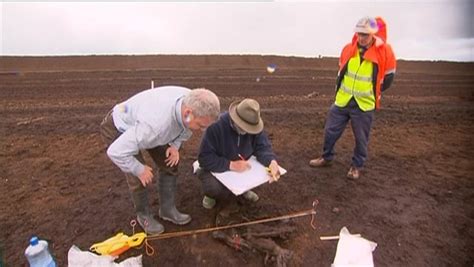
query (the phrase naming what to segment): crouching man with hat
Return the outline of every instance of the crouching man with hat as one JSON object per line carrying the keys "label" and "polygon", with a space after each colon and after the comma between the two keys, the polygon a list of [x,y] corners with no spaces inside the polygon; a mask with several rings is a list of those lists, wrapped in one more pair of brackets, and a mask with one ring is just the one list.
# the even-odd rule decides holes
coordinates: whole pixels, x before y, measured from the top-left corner
{"label": "crouching man with hat", "polygon": [[[229,111],[221,114],[217,121],[208,127],[202,140],[198,156],[200,167],[198,171],[198,177],[201,179],[204,196],[202,203],[204,208],[211,209],[216,205],[216,200],[227,202],[236,196],[209,172],[224,172],[228,171],[243,172],[249,169],[250,165],[247,161],[252,155],[256,156],[257,160],[263,165],[269,168],[269,175],[270,182],[279,180],[280,175],[278,165],[275,155],[272,150],[271,144],[266,134],[263,130],[264,124],[260,116],[260,105],[256,100],[250,99],[243,99],[245,100],[233,102],[229,107]],[[249,190],[243,194],[243,198],[254,203],[260,199],[255,192]]]}

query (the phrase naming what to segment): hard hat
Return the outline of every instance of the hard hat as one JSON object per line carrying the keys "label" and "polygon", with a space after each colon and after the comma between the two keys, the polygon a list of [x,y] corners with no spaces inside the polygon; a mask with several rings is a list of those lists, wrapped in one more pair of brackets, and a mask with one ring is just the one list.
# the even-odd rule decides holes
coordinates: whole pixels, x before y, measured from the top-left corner
{"label": "hard hat", "polygon": [[373,34],[377,33],[378,29],[378,27],[376,19],[371,17],[362,17],[357,23],[354,30],[357,33]]}

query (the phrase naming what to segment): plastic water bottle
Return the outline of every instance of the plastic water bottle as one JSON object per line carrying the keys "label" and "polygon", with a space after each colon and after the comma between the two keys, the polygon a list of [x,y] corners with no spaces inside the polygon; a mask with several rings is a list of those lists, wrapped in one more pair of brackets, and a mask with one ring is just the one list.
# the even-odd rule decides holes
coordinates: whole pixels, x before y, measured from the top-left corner
{"label": "plastic water bottle", "polygon": [[26,256],[31,267],[56,267],[56,264],[50,253],[48,249],[48,245],[47,241],[39,240],[37,236],[33,236],[30,240],[30,244],[25,251],[25,256]]}

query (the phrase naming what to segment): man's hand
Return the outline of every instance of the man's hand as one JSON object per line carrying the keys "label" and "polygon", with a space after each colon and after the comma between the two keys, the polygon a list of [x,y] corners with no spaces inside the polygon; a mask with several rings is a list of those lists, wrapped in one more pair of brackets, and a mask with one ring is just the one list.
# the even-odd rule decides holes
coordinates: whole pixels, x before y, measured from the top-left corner
{"label": "man's hand", "polygon": [[269,168],[269,174],[271,177],[269,181],[269,183],[275,182],[279,180],[281,174],[280,174],[278,162],[277,164],[276,160],[272,160],[268,168]]}
{"label": "man's hand", "polygon": [[166,153],[166,158],[165,162],[167,166],[172,167],[178,164],[179,160],[179,153],[178,149],[172,146],[171,146],[167,148]]}
{"label": "man's hand", "polygon": [[138,177],[144,187],[148,186],[146,185],[152,182],[153,175],[152,168],[146,165],[144,165],[145,169],[144,170]]}
{"label": "man's hand", "polygon": [[239,160],[235,161],[230,161],[230,165],[229,168],[231,171],[239,172],[243,172],[251,168],[250,163],[244,160]]}

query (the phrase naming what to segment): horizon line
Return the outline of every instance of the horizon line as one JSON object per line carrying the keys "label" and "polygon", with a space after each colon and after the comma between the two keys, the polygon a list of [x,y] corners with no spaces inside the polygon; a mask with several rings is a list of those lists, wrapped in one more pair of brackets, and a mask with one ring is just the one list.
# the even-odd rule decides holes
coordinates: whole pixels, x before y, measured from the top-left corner
{"label": "horizon line", "polygon": [[[90,57],[103,56],[107,57],[134,56],[251,56],[274,57],[286,57],[290,58],[292,57],[310,59],[324,59],[322,58],[331,59],[336,59],[340,57],[336,56],[332,56],[318,55],[313,56],[297,55],[270,54],[254,54],[250,53],[244,54],[203,54],[167,54],[127,53],[121,53],[113,54],[115,53],[106,54],[108,53],[100,54],[83,54],[78,53],[74,54],[20,54],[0,55],[0,58],[5,57],[67,57]],[[406,61],[414,61],[437,62],[443,62],[466,63],[474,63],[474,61],[465,60],[443,59],[431,59],[409,58],[401,57],[396,59],[398,60]]]}

